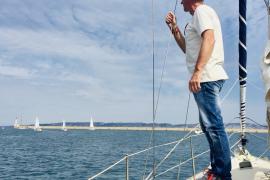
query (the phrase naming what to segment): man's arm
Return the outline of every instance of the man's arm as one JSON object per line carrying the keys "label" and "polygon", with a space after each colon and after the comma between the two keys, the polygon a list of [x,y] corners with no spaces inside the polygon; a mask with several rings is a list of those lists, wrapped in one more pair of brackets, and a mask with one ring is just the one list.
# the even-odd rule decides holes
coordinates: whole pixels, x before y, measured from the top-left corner
{"label": "man's arm", "polygon": [[178,45],[182,50],[185,54],[186,50],[186,48],[185,39],[177,25],[174,26],[176,27],[172,27],[172,30],[171,30]]}
{"label": "man's arm", "polygon": [[176,20],[176,18],[174,14],[172,13],[174,12],[169,12],[166,17],[166,22],[168,26],[173,34],[176,41],[178,45],[182,50],[185,54],[186,50],[185,39],[182,34],[180,30],[177,25]]}
{"label": "man's arm", "polygon": [[189,82],[189,87],[190,91],[195,92],[201,91],[200,90],[200,80],[202,72],[204,67],[207,63],[210,58],[213,51],[214,45],[215,44],[214,31],[211,29],[204,31],[201,36],[202,36],[202,42],[198,57],[197,62],[195,67],[194,72],[190,81]]}

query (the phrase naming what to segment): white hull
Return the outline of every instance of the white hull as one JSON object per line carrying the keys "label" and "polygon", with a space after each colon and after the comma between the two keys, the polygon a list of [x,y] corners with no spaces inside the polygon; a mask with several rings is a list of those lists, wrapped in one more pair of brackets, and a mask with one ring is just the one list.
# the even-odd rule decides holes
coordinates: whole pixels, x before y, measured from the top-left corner
{"label": "white hull", "polygon": [[89,130],[93,130],[92,131],[96,129],[94,127],[90,127]]}
{"label": "white hull", "polygon": [[40,128],[34,128],[34,131],[41,132],[43,130]]}
{"label": "white hull", "polygon": [[[240,168],[239,165],[243,158],[242,156],[237,155],[234,157],[232,157],[232,172],[231,170],[233,180],[269,180],[270,178],[270,161],[268,160],[266,160],[260,159],[251,155],[249,155],[247,156],[250,161],[252,165],[252,167],[244,168]],[[196,180],[205,180],[205,177],[203,177],[203,172],[202,172],[194,176]],[[194,178],[192,177],[191,177],[187,179],[189,180],[193,180]]]}
{"label": "white hull", "polygon": [[251,161],[252,165],[252,168],[244,168],[240,169],[239,166],[240,161],[238,157],[234,157],[232,160],[232,179],[238,179],[253,180],[257,180],[270,179],[270,161],[257,158],[253,156],[250,156]]}

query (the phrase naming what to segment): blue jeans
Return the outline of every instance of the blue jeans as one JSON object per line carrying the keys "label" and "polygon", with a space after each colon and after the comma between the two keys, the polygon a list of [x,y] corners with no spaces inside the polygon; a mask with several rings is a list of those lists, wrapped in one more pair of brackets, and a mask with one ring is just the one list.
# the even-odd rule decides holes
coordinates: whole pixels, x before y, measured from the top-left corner
{"label": "blue jeans", "polygon": [[197,93],[193,93],[196,102],[198,107],[199,113],[199,119],[202,130],[205,134],[210,147],[210,157],[211,165],[213,173],[221,177],[222,179],[231,180],[231,166],[230,149],[228,140],[227,135],[224,128],[223,119],[221,115],[220,105],[219,98],[219,94],[225,81],[223,80],[217,80],[219,81],[205,82],[201,83],[201,90]]}

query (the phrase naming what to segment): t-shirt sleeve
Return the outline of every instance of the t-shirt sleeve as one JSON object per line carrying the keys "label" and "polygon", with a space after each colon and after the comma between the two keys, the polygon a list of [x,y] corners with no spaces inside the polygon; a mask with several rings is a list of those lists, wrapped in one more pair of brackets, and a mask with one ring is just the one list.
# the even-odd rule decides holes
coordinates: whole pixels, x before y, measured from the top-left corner
{"label": "t-shirt sleeve", "polygon": [[199,10],[198,8],[194,14],[194,27],[198,33],[199,34],[201,35],[205,30],[213,29],[214,31],[213,17],[212,19],[211,13],[204,8],[200,8]]}

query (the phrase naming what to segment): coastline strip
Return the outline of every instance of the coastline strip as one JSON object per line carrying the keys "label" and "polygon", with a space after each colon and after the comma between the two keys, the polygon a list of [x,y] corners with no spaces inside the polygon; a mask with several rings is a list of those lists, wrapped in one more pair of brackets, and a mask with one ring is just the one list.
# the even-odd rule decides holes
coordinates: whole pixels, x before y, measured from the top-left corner
{"label": "coastline strip", "polygon": [[[120,130],[127,131],[125,130],[134,131],[152,131],[152,127],[112,127],[99,126],[95,127],[95,130]],[[158,131],[190,131],[194,129],[195,128],[186,128],[168,127],[156,127],[155,130]],[[91,130],[91,128],[86,126],[66,126],[65,128],[68,130]],[[247,131],[245,132],[256,133],[268,133],[268,130],[266,129],[258,129],[250,128],[245,130]],[[55,130],[61,130],[62,128],[62,126],[41,126],[40,125],[41,129]],[[235,132],[241,132],[241,129],[239,128],[226,128],[226,131],[230,133]],[[34,126],[25,126],[21,125],[20,127],[22,127],[28,129],[34,129]]]}

